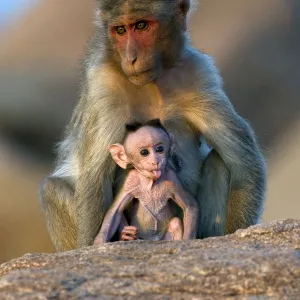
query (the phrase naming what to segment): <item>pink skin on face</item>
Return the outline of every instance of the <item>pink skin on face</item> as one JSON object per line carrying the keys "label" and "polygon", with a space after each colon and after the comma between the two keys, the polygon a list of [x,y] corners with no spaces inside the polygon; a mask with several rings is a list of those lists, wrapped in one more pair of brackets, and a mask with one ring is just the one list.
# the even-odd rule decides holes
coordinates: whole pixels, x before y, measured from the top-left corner
{"label": "pink skin on face", "polygon": [[144,176],[153,180],[158,180],[164,172],[166,166],[168,153],[170,148],[170,141],[169,137],[163,130],[146,126],[141,128],[133,134],[129,134],[126,140],[125,145],[126,152],[134,166],[136,170]]}
{"label": "pink skin on face", "polygon": [[[123,17],[111,26],[110,31],[113,44],[120,56],[121,60],[121,65],[124,72],[135,84],[142,84],[151,81],[156,75],[157,71],[155,67],[154,47],[158,44],[156,40],[158,35],[159,24],[155,19],[147,17],[139,18],[135,18]],[[143,26],[140,29],[139,26]]]}
{"label": "pink skin on face", "polygon": [[158,180],[161,176],[161,175],[165,168],[165,161],[164,157],[160,154],[156,153],[156,148],[159,147],[155,145],[155,146],[146,148],[149,152],[149,154],[147,158],[146,157],[144,161],[141,161],[142,159],[136,164],[134,164],[135,169],[137,170],[143,175],[154,180]]}
{"label": "pink skin on face", "polygon": [[[125,52],[128,43],[135,43],[138,49],[146,49],[153,46],[156,36],[156,32],[160,24],[154,19],[145,17],[141,19],[133,19],[125,17],[118,22],[113,26],[111,28],[111,36],[115,39],[117,48],[121,52]],[[142,21],[147,22],[147,27],[142,30],[138,30],[136,27],[137,22]],[[120,35],[116,32],[118,27],[124,27],[126,31],[124,34]]]}

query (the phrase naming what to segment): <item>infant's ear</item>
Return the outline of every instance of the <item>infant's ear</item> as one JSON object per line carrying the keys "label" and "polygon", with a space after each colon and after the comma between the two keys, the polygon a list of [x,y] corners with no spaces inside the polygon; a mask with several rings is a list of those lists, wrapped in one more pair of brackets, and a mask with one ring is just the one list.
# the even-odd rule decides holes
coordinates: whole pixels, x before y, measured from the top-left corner
{"label": "infant's ear", "polygon": [[109,150],[113,159],[121,168],[126,169],[129,162],[126,154],[123,145],[119,144],[113,144],[109,146]]}

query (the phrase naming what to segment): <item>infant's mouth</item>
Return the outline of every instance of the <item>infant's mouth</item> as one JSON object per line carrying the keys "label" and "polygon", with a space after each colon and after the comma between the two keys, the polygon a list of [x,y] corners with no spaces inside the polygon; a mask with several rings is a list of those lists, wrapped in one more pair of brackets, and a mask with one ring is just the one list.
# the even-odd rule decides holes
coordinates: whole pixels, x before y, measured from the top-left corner
{"label": "infant's mouth", "polygon": [[156,180],[160,178],[161,176],[162,171],[160,170],[154,170],[150,172],[154,175],[154,179],[156,179]]}

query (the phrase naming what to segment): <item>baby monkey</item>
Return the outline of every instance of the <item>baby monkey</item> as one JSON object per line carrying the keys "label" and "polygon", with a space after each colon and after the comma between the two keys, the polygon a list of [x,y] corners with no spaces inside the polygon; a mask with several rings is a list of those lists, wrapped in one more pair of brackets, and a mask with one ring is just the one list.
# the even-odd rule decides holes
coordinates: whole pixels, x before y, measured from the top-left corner
{"label": "baby monkey", "polygon": [[[114,160],[121,168],[125,169],[129,166],[133,167],[129,172],[120,191],[116,197],[112,205],[106,214],[100,230],[93,244],[101,244],[110,241],[118,229],[122,228],[121,240],[133,240],[137,239],[150,240],[173,240],[192,239],[196,238],[198,217],[199,214],[197,202],[184,190],[175,173],[168,165],[168,160],[171,148],[171,138],[158,119],[149,121],[145,124],[137,123],[126,125],[127,134],[123,145],[119,144],[113,144],[108,148]],[[183,211],[183,221],[177,215],[178,207]]]}

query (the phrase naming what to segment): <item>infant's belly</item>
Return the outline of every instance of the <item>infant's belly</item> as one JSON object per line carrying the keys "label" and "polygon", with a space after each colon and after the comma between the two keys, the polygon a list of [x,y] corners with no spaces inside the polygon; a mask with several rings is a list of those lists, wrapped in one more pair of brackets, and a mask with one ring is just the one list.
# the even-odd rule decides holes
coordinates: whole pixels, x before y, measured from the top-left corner
{"label": "infant's belly", "polygon": [[137,237],[140,239],[149,240],[160,240],[166,232],[168,227],[169,222],[173,216],[172,212],[166,208],[161,210],[155,217],[142,205],[137,201],[139,200],[134,200],[133,204],[125,211],[125,215],[128,222],[130,226],[134,226],[137,227],[138,231]]}

